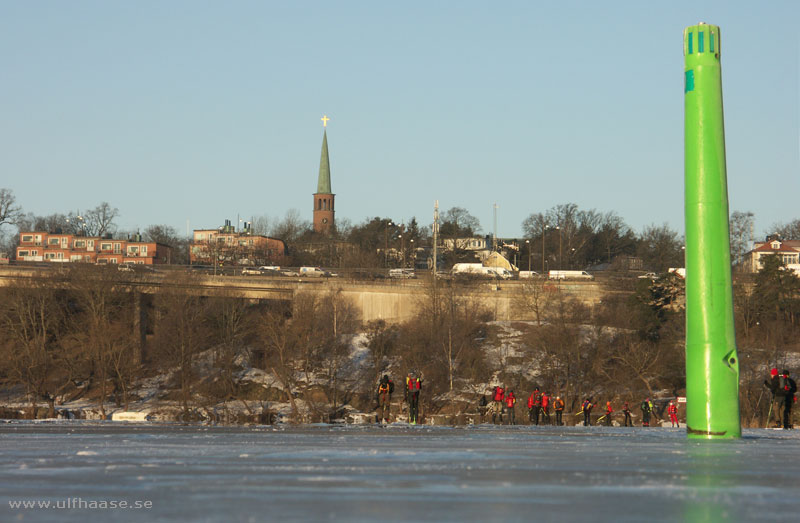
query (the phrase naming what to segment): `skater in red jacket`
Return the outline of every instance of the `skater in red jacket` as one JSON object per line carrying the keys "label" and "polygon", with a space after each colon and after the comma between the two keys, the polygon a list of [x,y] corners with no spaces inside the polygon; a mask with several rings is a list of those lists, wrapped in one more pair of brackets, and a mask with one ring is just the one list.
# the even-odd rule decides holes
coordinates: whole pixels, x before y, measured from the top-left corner
{"label": "skater in red jacket", "polygon": [[673,428],[675,427],[679,427],[679,424],[677,416],[677,410],[678,412],[677,406],[674,401],[670,401],[667,411],[669,415],[671,423]]}

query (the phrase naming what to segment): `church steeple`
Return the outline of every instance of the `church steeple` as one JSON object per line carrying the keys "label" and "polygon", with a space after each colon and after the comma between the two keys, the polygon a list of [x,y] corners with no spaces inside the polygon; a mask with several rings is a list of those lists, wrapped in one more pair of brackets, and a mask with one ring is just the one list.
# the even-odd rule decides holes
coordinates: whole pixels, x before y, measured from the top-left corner
{"label": "church steeple", "polygon": [[329,159],[327,139],[326,131],[324,131],[320,162],[318,182],[317,193],[320,194],[326,194],[331,193],[331,180]]}
{"label": "church steeple", "polygon": [[328,116],[323,116],[322,120],[324,129],[319,171],[317,192],[314,195],[313,222],[315,231],[321,233],[328,233],[334,225],[334,199],[335,195],[331,192],[331,179],[326,127],[329,120]]}

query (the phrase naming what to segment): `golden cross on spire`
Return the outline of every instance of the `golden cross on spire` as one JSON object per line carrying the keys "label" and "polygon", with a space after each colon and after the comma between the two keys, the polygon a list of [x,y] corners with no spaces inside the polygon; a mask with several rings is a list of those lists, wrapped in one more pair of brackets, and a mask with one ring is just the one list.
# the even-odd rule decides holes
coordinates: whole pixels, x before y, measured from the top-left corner
{"label": "golden cross on spire", "polygon": [[326,116],[328,115],[324,115],[321,119],[323,122],[323,127],[327,127],[327,122],[331,119]]}

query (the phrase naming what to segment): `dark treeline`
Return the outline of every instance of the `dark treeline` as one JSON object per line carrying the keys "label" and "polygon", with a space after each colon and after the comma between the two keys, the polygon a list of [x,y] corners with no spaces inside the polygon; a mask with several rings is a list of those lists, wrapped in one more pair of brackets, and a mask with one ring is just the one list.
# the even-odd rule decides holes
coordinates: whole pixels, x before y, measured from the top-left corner
{"label": "dark treeline", "polygon": [[[0,287],[0,354],[5,362],[0,375],[5,392],[28,399],[31,416],[39,405],[51,414],[59,404],[81,399],[96,405],[101,412],[149,398],[178,407],[186,419],[194,419],[224,402],[239,401],[249,409],[274,403],[287,404],[295,421],[326,421],[344,416],[346,405],[364,411],[372,410],[378,377],[388,372],[402,388],[403,377],[411,369],[424,376],[423,413],[455,416],[473,410],[490,383],[501,382],[524,398],[535,386],[565,398],[568,408],[576,409],[584,397],[615,403],[680,396],[684,389],[684,315],[683,280],[673,275],[656,280],[628,279],[610,283],[634,292],[612,293],[593,309],[571,300],[541,280],[532,280],[521,288],[514,305],[527,321],[499,325],[468,289],[469,283],[443,281],[427,287],[414,319],[398,326],[379,321],[363,324],[358,309],[338,291],[299,294],[293,304],[278,302],[254,303],[228,296],[200,297],[186,290],[193,276],[179,273],[168,274],[157,295],[135,294],[114,268],[76,264],[16,287]],[[741,373],[742,423],[762,425],[769,400],[762,384],[768,367],[784,367],[799,350],[800,280],[772,256],[754,279],[736,281],[736,318]],[[354,356],[352,342],[356,336],[363,336],[365,352]],[[158,384],[156,393],[142,385],[145,377]]]}

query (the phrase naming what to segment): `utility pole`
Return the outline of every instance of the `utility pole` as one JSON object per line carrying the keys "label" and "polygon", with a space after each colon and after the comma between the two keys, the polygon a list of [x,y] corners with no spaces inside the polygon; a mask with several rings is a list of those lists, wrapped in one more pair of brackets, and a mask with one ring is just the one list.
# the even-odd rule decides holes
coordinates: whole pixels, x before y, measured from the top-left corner
{"label": "utility pole", "polygon": [[497,250],[497,212],[498,206],[496,202],[493,205],[493,241],[492,250],[496,252]]}
{"label": "utility pole", "polygon": [[436,200],[434,208],[433,227],[433,269],[433,276],[434,286],[436,281],[437,263],[438,249],[437,251],[438,235],[439,205],[438,200]]}

